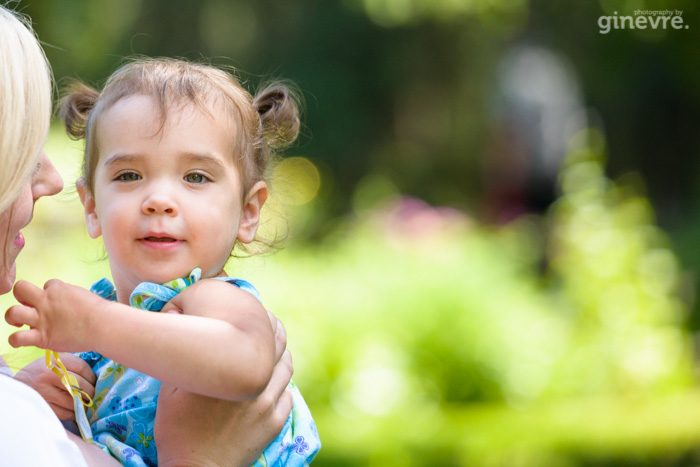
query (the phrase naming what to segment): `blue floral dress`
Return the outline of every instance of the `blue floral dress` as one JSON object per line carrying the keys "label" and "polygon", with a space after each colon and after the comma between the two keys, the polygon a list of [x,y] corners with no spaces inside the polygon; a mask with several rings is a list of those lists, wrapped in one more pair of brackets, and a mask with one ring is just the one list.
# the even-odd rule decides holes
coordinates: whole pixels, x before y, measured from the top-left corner
{"label": "blue floral dress", "polygon": [[[79,355],[91,366],[97,376],[94,404],[87,412],[96,445],[108,452],[125,466],[157,466],[157,451],[154,439],[154,429],[157,401],[161,384],[158,380],[132,369],[127,368],[94,352],[85,352]],[[311,462],[322,445],[309,409],[295,384],[291,380],[288,387],[293,397],[293,409],[280,434],[264,451],[254,465],[262,467],[269,466],[305,466]],[[165,284],[141,283],[130,296],[131,305],[147,310],[158,311],[173,297],[190,285],[201,278],[201,270],[195,269],[188,278],[178,279]],[[116,290],[109,280],[103,279],[92,285],[91,291],[109,300],[116,300]],[[260,299],[258,292],[252,284],[240,278],[216,277],[249,292]]]}

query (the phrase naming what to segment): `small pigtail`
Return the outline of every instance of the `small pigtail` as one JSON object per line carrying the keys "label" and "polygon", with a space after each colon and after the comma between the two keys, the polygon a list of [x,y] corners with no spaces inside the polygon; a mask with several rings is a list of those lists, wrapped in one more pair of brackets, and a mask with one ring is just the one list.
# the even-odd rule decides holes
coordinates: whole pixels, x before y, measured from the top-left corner
{"label": "small pigtail", "polygon": [[69,85],[66,95],[61,99],[60,108],[60,117],[64,125],[69,136],[73,139],[79,140],[85,137],[86,126],[91,111],[94,107],[100,95],[98,91],[80,82],[76,82]]}
{"label": "small pigtail", "polygon": [[297,95],[288,87],[282,84],[272,84],[262,89],[254,98],[254,105],[260,117],[263,138],[269,147],[273,149],[281,149],[293,143],[296,139],[300,131],[299,101]]}

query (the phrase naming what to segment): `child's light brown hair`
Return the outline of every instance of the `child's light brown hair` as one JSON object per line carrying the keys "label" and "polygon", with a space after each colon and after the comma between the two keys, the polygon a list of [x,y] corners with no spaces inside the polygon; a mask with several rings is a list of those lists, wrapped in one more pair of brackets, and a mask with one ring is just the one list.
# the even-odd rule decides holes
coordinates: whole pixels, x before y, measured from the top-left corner
{"label": "child's light brown hair", "polygon": [[269,85],[257,93],[255,97],[245,90],[233,75],[214,66],[174,59],[146,59],[140,58],[123,65],[110,76],[101,92],[79,82],[73,83],[62,101],[61,117],[70,136],[75,139],[85,138],[85,148],[82,169],[82,176],[88,188],[94,193],[94,175],[99,157],[96,135],[102,114],[120,100],[133,95],[143,95],[153,97],[160,107],[161,127],[165,124],[169,111],[183,105],[191,104],[208,113],[213,104],[222,105],[234,124],[236,138],[233,157],[241,173],[243,197],[257,181],[264,180],[266,171],[275,151],[287,146],[296,140],[300,129],[299,108],[297,98],[290,88],[282,84]]}

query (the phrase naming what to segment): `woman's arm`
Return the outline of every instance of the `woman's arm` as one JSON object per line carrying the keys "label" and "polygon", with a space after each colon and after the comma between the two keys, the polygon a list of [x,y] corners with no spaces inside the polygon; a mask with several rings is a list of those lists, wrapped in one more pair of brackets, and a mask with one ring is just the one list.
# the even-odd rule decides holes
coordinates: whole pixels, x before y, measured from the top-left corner
{"label": "woman's arm", "polygon": [[25,281],[18,281],[13,291],[21,305],[12,306],[6,313],[7,323],[16,326],[28,325],[31,329],[14,332],[9,339],[11,346],[33,346],[66,352],[95,351],[121,364],[147,374],[183,390],[219,399],[241,401],[255,398],[265,389],[271,377],[275,352],[273,332],[266,312],[257,299],[236,287],[218,280],[202,280],[191,286],[173,299],[173,308],[182,310],[183,314],[146,312],[129,306],[105,300],[82,288],[54,280],[48,282],[43,290]]}
{"label": "woman's arm", "polygon": [[271,380],[261,395],[251,401],[241,402],[227,402],[185,392],[168,385],[162,385],[155,419],[155,440],[158,447],[159,466],[166,467],[210,466],[215,467],[250,466],[257,460],[263,451],[281,432],[292,408],[292,396],[286,389],[293,372],[291,354],[286,350],[286,332],[281,322],[270,313],[270,318],[275,335],[275,357],[276,363]]}

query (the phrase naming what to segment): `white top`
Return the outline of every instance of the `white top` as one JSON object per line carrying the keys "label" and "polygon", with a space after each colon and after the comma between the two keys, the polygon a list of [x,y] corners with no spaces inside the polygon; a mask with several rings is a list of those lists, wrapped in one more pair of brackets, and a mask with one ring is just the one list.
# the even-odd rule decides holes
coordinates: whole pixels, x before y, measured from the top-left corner
{"label": "white top", "polygon": [[34,389],[8,376],[0,375],[0,462],[3,466],[24,467],[39,467],[43,466],[62,467],[88,467],[78,448],[68,437],[62,425],[49,406]]}

